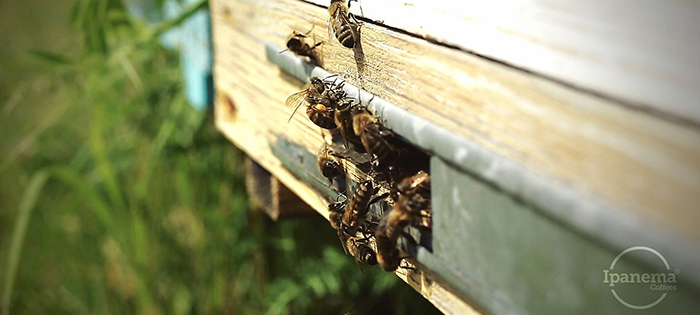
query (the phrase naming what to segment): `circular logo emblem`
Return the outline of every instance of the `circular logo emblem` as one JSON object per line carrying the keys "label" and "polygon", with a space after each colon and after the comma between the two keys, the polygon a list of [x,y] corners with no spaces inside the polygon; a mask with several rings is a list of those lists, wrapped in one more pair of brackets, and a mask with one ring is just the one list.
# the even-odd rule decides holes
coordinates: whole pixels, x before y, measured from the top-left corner
{"label": "circular logo emblem", "polygon": [[[661,302],[669,294],[665,291],[671,291],[676,290],[676,276],[681,273],[679,269],[671,270],[670,266],[666,259],[657,251],[651,248],[644,246],[636,246],[627,249],[618,254],[612,262],[609,269],[603,270],[604,276],[604,281],[610,288],[612,295],[623,305],[629,308],[636,309],[647,309],[653,307]],[[647,252],[657,256],[665,268],[664,272],[655,273],[623,272],[615,269],[616,263],[625,255],[637,251]],[[647,287],[649,291],[658,292],[658,295],[647,304],[631,303],[623,299],[620,294],[616,291],[616,285],[619,289],[621,284],[628,284]]]}

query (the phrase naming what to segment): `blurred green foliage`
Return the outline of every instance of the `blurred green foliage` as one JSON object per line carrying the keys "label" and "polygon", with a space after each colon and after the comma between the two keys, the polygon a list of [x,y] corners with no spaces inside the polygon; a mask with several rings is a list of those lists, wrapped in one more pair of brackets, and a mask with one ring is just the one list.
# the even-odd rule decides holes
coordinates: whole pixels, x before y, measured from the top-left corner
{"label": "blurred green foliage", "polygon": [[[21,24],[0,23],[2,42],[20,43],[0,53],[0,153],[0,287],[4,314],[295,314],[434,313],[438,311],[393,275],[366,266],[364,275],[350,257],[344,255],[333,230],[322,217],[273,223],[260,211],[250,211],[242,177],[242,155],[213,128],[211,113],[193,110],[185,101],[177,53],[163,49],[156,40],[158,34],[182,20],[151,27],[128,17],[122,0],[80,0],[73,2],[57,2],[48,7],[43,1],[0,1],[0,15]],[[30,21],[15,18],[24,14],[30,17]],[[40,38],[39,44],[25,37]]]}

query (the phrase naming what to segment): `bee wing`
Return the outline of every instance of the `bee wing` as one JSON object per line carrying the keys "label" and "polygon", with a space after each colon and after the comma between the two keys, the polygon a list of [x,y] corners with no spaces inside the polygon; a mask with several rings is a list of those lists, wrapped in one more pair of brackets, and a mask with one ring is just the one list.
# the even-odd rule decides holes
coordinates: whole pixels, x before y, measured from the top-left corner
{"label": "bee wing", "polygon": [[333,25],[333,21],[335,18],[336,17],[332,16],[328,19],[327,26],[328,36],[328,40],[333,46],[337,40],[336,38],[335,40],[335,30]]}
{"label": "bee wing", "polygon": [[355,261],[358,266],[360,269],[362,274],[364,274],[364,272],[361,262],[359,258],[355,257]]}
{"label": "bee wing", "polygon": [[349,254],[347,243],[348,239],[344,233],[342,232],[340,226],[337,231],[338,231],[338,236],[341,243],[344,251],[346,255]]}
{"label": "bee wing", "polygon": [[323,44],[315,47],[316,51],[316,55],[318,66],[322,67],[324,65],[323,50],[323,46],[324,46]]}
{"label": "bee wing", "polygon": [[307,92],[307,88],[303,90],[295,93],[289,96],[285,102],[286,107],[294,107],[294,109],[289,118],[288,123],[292,118],[296,112],[305,102],[305,97]]}
{"label": "bee wing", "polygon": [[352,130],[345,130],[348,128],[345,128],[345,124],[341,123],[339,126],[341,131],[340,133],[341,135],[343,144],[346,149],[349,148],[349,142],[348,137],[346,133],[348,132],[352,132]]}

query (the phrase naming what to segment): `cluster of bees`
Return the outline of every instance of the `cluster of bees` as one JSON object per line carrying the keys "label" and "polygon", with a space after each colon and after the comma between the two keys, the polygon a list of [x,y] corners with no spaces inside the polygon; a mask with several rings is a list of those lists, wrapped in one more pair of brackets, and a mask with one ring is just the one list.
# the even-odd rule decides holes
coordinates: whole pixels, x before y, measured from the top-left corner
{"label": "cluster of bees", "polygon": [[[428,173],[428,156],[417,148],[411,146],[387,128],[361,103],[348,96],[344,89],[344,82],[334,75],[323,79],[313,76],[304,89],[288,97],[285,105],[294,108],[290,120],[299,108],[306,104],[306,114],[313,123],[336,136],[334,143],[324,143],[318,153],[318,169],[330,182],[345,183],[345,194],[341,193],[340,200],[329,204],[329,221],[336,230],[346,253],[353,255],[358,263],[381,266],[385,271],[393,271],[399,268],[405,255],[399,243],[400,236],[407,242],[419,243],[410,234],[407,227],[412,226],[425,234],[431,231],[431,202],[430,177]],[[333,37],[343,46],[349,49],[359,46],[361,24],[349,11],[349,0],[331,0],[328,11],[330,16],[328,23],[329,40],[333,42]],[[324,42],[308,43],[309,33],[294,32],[288,37],[287,48],[298,55],[307,57],[310,63],[321,65],[321,55],[316,48]],[[353,190],[348,184],[350,168],[358,165],[358,160],[351,157],[361,155],[369,164]],[[387,211],[380,211],[382,203]]]}

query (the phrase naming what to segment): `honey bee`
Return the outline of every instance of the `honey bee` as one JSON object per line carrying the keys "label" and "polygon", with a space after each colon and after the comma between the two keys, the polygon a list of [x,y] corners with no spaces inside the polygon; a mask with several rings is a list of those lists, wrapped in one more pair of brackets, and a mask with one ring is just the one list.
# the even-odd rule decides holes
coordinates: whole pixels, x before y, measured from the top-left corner
{"label": "honey bee", "polygon": [[391,210],[384,217],[384,224],[380,226],[375,234],[377,249],[377,258],[378,262],[383,269],[387,271],[394,271],[399,265],[401,260],[399,251],[397,248],[397,241],[406,227],[415,219],[425,215],[423,212],[430,210],[430,178],[428,174],[423,171],[419,171],[418,173],[401,181],[397,186],[398,194],[398,199]]}
{"label": "honey bee", "polygon": [[349,254],[355,257],[357,263],[361,262],[370,265],[376,265],[377,263],[376,253],[368,243],[368,238],[364,238],[360,239],[350,236],[345,233],[341,232],[341,228],[343,225],[342,218],[347,201],[342,201],[340,202],[336,202],[329,204],[329,220],[332,227],[338,231],[338,235],[344,250],[346,254]]}
{"label": "honey bee", "polygon": [[401,262],[402,258],[399,250],[396,245],[396,241],[389,238],[386,234],[384,229],[380,228],[375,234],[376,246],[377,249],[376,254],[376,258],[378,263],[384,271],[392,272],[396,270],[399,266]]}
{"label": "honey bee", "polygon": [[395,204],[385,217],[385,223],[378,228],[375,234],[377,253],[376,251],[378,264],[386,271],[393,271],[398,268],[402,259],[399,249],[397,247],[397,240],[402,234],[404,229],[415,217],[420,212],[419,209],[426,207],[428,202],[421,195],[415,194],[410,196],[402,196]]}
{"label": "honey bee", "polygon": [[358,186],[344,211],[341,221],[342,223],[340,227],[345,234],[351,236],[355,236],[355,235],[362,224],[366,215],[369,211],[369,205],[378,199],[372,199],[373,195],[379,191],[379,187],[374,187],[372,180],[366,180]]}
{"label": "honey bee", "polygon": [[312,45],[307,43],[306,39],[313,29],[313,28],[306,33],[301,33],[294,30],[288,38],[286,44],[287,49],[291,51],[300,56],[308,57],[311,63],[317,66],[322,66],[322,62],[321,55],[315,48],[319,46],[324,42],[318,42]]}
{"label": "honey bee", "polygon": [[329,214],[329,221],[331,226],[336,230],[343,249],[346,254],[349,254],[348,241],[351,237],[348,235],[342,232],[342,228],[343,224],[342,219],[347,203],[347,200],[342,201],[338,201],[328,204]]}
{"label": "honey bee", "polygon": [[423,198],[430,199],[430,176],[426,172],[421,170],[414,175],[410,177],[404,179],[395,186],[399,194],[404,195],[409,195],[416,194],[422,196]]}
{"label": "honey bee", "polygon": [[331,225],[334,229],[339,230],[342,223],[342,218],[346,203],[346,201],[341,201],[339,202],[335,202],[328,205],[329,213],[329,221]]}
{"label": "honey bee", "polygon": [[353,121],[353,130],[359,137],[364,147],[369,154],[376,156],[379,163],[377,169],[385,169],[395,161],[401,152],[393,145],[395,134],[381,125],[371,113],[365,107],[357,106],[352,109]]}
{"label": "honey bee", "polygon": [[349,11],[349,7],[345,2],[345,0],[331,0],[328,10],[330,17],[328,21],[328,36],[329,40],[335,36],[338,41],[345,47],[350,49],[354,48],[359,41],[359,28],[361,24],[357,20]]}
{"label": "honey bee", "polygon": [[291,107],[295,107],[288,121],[289,122],[296,112],[303,104],[308,103],[306,111],[307,115],[312,122],[322,128],[327,129],[333,129],[338,127],[335,125],[333,112],[336,105],[334,99],[329,99],[326,83],[317,77],[312,77],[309,84],[302,90],[289,96],[285,102],[286,106]]}
{"label": "honey bee", "polygon": [[347,93],[343,90],[345,81],[343,81],[336,83],[338,79],[337,75],[333,75],[324,79],[327,80],[331,77],[336,77],[333,81],[327,83],[327,88],[324,93],[324,97],[328,103],[332,103],[336,107],[345,100]]}
{"label": "honey bee", "polygon": [[345,171],[343,165],[342,165],[338,155],[334,152],[332,150],[328,144],[324,143],[320,148],[318,152],[317,166],[322,175],[327,178],[332,182],[332,179],[337,176],[344,175]]}
{"label": "honey bee", "polygon": [[423,215],[423,211],[429,207],[430,200],[419,194],[412,194],[408,195],[401,195],[392,208],[385,217],[386,221],[385,235],[391,240],[396,241],[403,231],[405,227],[409,225],[413,221]]}
{"label": "honey bee", "polygon": [[346,243],[346,247],[351,255],[355,257],[356,262],[360,263],[361,262],[366,264],[372,266],[377,264],[377,257],[375,252],[368,243],[368,238],[359,239],[355,238],[347,238]]}
{"label": "honey bee", "polygon": [[349,142],[356,144],[361,144],[361,139],[354,133],[353,128],[353,121],[352,108],[356,107],[352,100],[347,100],[349,101],[342,102],[335,111],[334,119],[335,123],[340,130],[340,134],[342,137],[345,148],[349,148]]}

